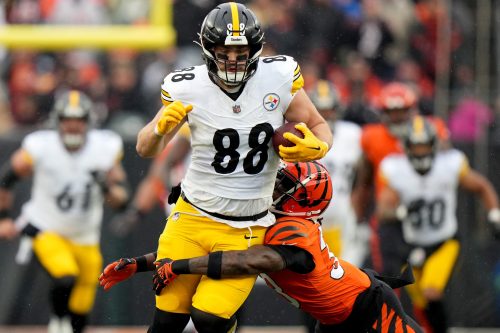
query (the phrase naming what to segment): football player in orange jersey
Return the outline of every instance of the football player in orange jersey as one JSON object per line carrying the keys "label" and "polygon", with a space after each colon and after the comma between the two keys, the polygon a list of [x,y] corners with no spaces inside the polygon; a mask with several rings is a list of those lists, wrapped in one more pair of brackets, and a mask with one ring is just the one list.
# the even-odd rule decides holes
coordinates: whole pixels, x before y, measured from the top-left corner
{"label": "football player in orange jersey", "polygon": [[422,332],[421,328],[406,314],[392,289],[383,279],[395,287],[399,287],[409,282],[402,278],[384,278],[377,275],[372,271],[364,271],[345,261],[335,257],[322,238],[320,216],[330,203],[332,196],[331,178],[325,168],[317,162],[301,162],[299,163],[283,163],[279,168],[273,196],[274,201],[271,209],[278,218],[276,223],[268,229],[265,236],[264,245],[253,245],[248,250],[234,251],[220,251],[201,257],[173,261],[167,258],[160,259],[153,264],[156,254],[150,254],[136,258],[123,258],[108,265],[100,278],[101,285],[107,290],[117,283],[126,279],[136,272],[156,268],[153,284],[157,293],[166,288],[180,274],[195,274],[206,275],[202,279],[216,279],[237,275],[261,274],[269,286],[293,304],[307,312],[317,319],[317,332]]}
{"label": "football player in orange jersey", "polygon": [[[373,203],[371,197],[373,187],[376,197],[380,191],[381,186],[377,182],[375,176],[382,160],[388,155],[397,153],[402,154],[403,150],[401,140],[405,134],[409,120],[418,113],[416,108],[417,98],[412,89],[403,83],[394,82],[384,86],[379,100],[382,123],[364,125],[361,137],[362,156],[358,165],[356,179],[352,193],[352,201],[357,217],[361,220],[367,216],[367,211]],[[401,228],[400,224],[379,225],[375,218],[371,218],[370,224],[372,228],[371,253],[372,264],[375,270],[388,275],[394,274],[400,270],[400,253],[399,248],[395,242],[402,239]],[[436,127],[441,146],[447,146],[449,135],[445,124],[440,118],[428,117]]]}

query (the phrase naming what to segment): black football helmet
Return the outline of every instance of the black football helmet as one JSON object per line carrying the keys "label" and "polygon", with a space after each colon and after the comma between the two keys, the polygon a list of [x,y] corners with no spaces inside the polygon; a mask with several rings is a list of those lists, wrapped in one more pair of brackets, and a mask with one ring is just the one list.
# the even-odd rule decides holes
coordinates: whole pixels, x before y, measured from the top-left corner
{"label": "black football helmet", "polygon": [[[422,116],[418,115],[411,120],[408,125],[407,134],[404,141],[405,150],[409,160],[414,169],[420,174],[423,175],[431,170],[437,149],[437,135],[434,126],[426,119]],[[421,146],[428,146],[428,148],[424,147],[423,151],[419,152],[413,147],[418,145]]]}
{"label": "black football helmet", "polygon": [[[248,80],[256,71],[259,56],[263,48],[264,35],[259,22],[254,13],[242,4],[233,2],[227,2],[219,5],[206,16],[202,24],[200,35],[200,46],[202,47],[203,57],[208,69],[210,75],[218,81],[222,81],[226,86],[237,86]],[[224,60],[217,60],[214,50],[214,46],[239,46],[237,45],[249,46],[250,50],[250,55],[248,59],[244,60],[246,69],[242,72],[237,71],[232,73],[219,68],[226,68]]]}
{"label": "black football helmet", "polygon": [[317,83],[308,94],[311,100],[320,113],[323,117],[329,124],[332,128],[335,121],[342,110],[339,93],[332,83],[326,80],[319,80]]}
{"label": "black football helmet", "polygon": [[[56,99],[53,111],[57,120],[58,126],[62,141],[66,148],[71,149],[77,149],[82,146],[85,141],[88,127],[90,123],[91,113],[93,106],[93,104],[89,97],[82,92],[77,90],[71,90],[64,93]],[[85,122],[86,124],[85,128],[78,127],[69,129],[62,125],[62,122],[67,119],[79,119]]]}
{"label": "black football helmet", "polygon": [[333,84],[326,80],[319,80],[317,83],[308,94],[311,100],[318,110],[337,109],[340,105],[340,98],[339,94],[337,90],[333,85]]}

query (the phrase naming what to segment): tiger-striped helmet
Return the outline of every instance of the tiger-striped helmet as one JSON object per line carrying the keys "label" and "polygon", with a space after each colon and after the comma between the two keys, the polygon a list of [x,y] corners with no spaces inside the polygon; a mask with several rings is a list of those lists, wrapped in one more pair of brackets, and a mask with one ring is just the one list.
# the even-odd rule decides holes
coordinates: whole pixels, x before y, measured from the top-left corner
{"label": "tiger-striped helmet", "polygon": [[406,135],[407,123],[410,118],[415,106],[417,102],[417,97],[413,90],[406,84],[398,82],[393,82],[385,86],[382,90],[380,96],[380,105],[382,112],[381,114],[382,120],[386,125],[390,132],[396,137],[400,139]]}
{"label": "tiger-striped helmet", "polygon": [[318,162],[313,161],[311,162],[299,162],[295,163],[285,162],[281,162],[277,176],[273,196],[273,204],[270,210],[274,213],[290,216],[298,216],[306,218],[317,218],[324,212],[331,202],[332,196],[332,182],[329,174],[325,167]]}

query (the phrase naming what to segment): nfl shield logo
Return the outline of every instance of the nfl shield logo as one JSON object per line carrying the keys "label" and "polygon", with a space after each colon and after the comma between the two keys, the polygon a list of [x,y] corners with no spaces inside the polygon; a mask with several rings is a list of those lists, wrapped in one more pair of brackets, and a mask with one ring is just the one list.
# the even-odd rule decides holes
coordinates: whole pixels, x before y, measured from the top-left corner
{"label": "nfl shield logo", "polygon": [[240,105],[234,105],[232,108],[234,113],[239,113],[241,112],[241,108]]}

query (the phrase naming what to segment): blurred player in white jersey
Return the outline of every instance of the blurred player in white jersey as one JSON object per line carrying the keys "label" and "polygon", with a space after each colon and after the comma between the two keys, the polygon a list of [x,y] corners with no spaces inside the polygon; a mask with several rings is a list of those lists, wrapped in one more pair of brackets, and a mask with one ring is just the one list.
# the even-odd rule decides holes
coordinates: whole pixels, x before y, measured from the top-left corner
{"label": "blurred player in white jersey", "polygon": [[[94,302],[98,276],[103,263],[99,247],[100,233],[104,201],[115,208],[123,207],[128,198],[125,173],[120,162],[123,155],[123,144],[121,138],[111,131],[89,129],[92,102],[81,92],[74,90],[62,94],[56,101],[54,111],[57,121],[58,130],[39,130],[24,137],[21,148],[15,151],[0,173],[0,238],[12,238],[19,234],[30,237],[34,254],[54,282],[50,294],[53,315],[49,323],[49,333],[59,333],[82,332]],[[23,205],[21,214],[14,225],[10,210],[13,198],[12,188],[17,180],[31,176],[33,180],[30,200]]]}
{"label": "blurred player in white jersey", "polygon": [[309,94],[312,101],[318,110],[327,121],[333,133],[334,148],[320,161],[330,173],[333,184],[334,198],[333,202],[323,214],[322,228],[324,238],[331,250],[357,266],[361,267],[367,252],[368,236],[369,230],[358,226],[356,216],[351,203],[351,195],[356,166],[361,155],[360,139],[361,135],[361,129],[357,124],[336,119],[341,107],[338,93],[333,85],[329,81],[320,80]]}
{"label": "blurred player in white jersey", "polygon": [[455,149],[441,151],[437,149],[437,140],[435,126],[420,115],[411,120],[404,143],[406,154],[387,156],[382,162],[379,170],[378,179],[383,186],[377,200],[376,214],[380,221],[388,222],[402,220],[404,241],[409,245],[409,261],[415,268],[416,283],[408,288],[410,296],[416,308],[423,309],[434,332],[446,332],[448,325],[442,300],[444,291],[450,277],[460,250],[460,244],[457,234],[458,225],[456,215],[457,191],[459,187],[478,195],[488,211],[488,220],[495,227],[500,229],[500,214],[498,198],[493,186],[487,179],[470,168],[467,159],[463,153]]}
{"label": "blurred player in white jersey", "polygon": [[[222,250],[241,250],[255,244],[262,244],[266,228],[275,222],[274,216],[268,210],[272,203],[272,194],[280,157],[288,161],[308,161],[320,159],[326,154],[332,143],[331,131],[302,88],[304,83],[299,64],[289,56],[260,57],[263,48],[264,34],[254,13],[240,3],[229,2],[217,6],[206,16],[201,28],[199,41],[205,65],[185,68],[167,75],[161,87],[161,96],[164,106],[150,123],[139,132],[137,150],[142,157],[151,157],[161,152],[183,123],[187,121],[191,132],[191,161],[181,186],[182,192],[159,240],[158,258],[179,258],[211,254],[212,260],[220,261]],[[149,332],[181,332],[191,316],[198,332],[205,333],[234,331],[236,326],[235,313],[248,296],[254,284],[257,275],[217,281],[206,277],[184,275],[166,288],[157,296],[155,318]],[[291,147],[280,147],[280,156],[272,149],[271,140],[274,129],[284,124],[285,120],[300,122],[296,127],[304,133],[304,139],[289,133],[284,134],[297,145]]]}

